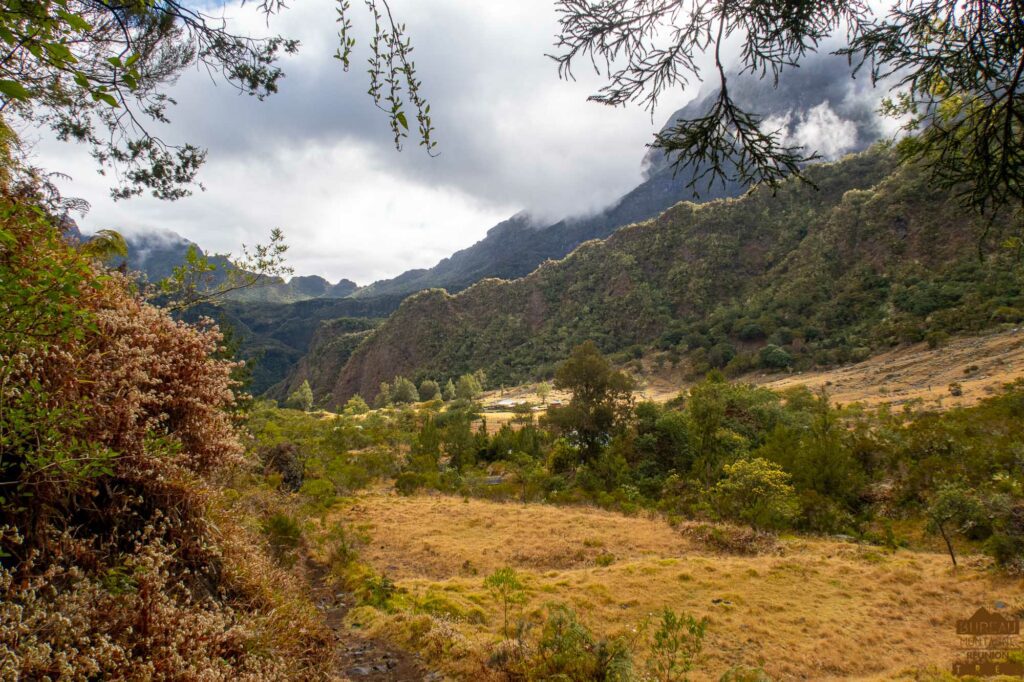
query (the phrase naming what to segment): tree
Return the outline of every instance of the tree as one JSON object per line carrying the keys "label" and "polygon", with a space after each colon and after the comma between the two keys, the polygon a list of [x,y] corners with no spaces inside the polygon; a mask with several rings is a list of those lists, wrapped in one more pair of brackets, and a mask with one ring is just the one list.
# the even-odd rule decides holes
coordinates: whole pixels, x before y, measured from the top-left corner
{"label": "tree", "polygon": [[392,396],[391,385],[387,382],[380,382],[378,393],[374,400],[374,408],[383,408],[392,403]]}
{"label": "tree", "polygon": [[314,397],[308,380],[304,380],[300,387],[293,392],[287,399],[284,406],[305,411],[309,411],[313,408]]}
{"label": "tree", "polygon": [[699,620],[688,614],[678,614],[666,607],[662,613],[659,625],[651,637],[650,650],[646,665],[650,678],[659,682],[675,682],[687,679],[686,674],[691,671],[702,648],[708,621],[707,617]]}
{"label": "tree", "polygon": [[456,399],[456,388],[454,384],[450,378],[446,383],[443,390],[442,395],[442,399],[445,401],[450,401]]}
{"label": "tree", "polygon": [[432,380],[425,380],[421,382],[419,389],[419,396],[421,400],[426,401],[436,400],[440,395],[440,389],[437,382]]}
{"label": "tree", "polygon": [[549,410],[548,419],[580,448],[585,458],[589,460],[594,459],[615,428],[625,421],[631,411],[634,382],[628,375],[615,370],[603,356],[593,342],[589,341],[575,348],[571,356],[556,369],[554,387],[572,392],[570,403],[566,406]]}
{"label": "tree", "polygon": [[724,466],[725,477],[713,488],[713,496],[720,512],[724,517],[747,523],[758,530],[786,528],[797,513],[798,508],[794,489],[789,482],[789,475],[778,465],[761,458],[742,460]]}
{"label": "tree", "polygon": [[512,408],[513,418],[513,422],[522,425],[529,425],[533,423],[533,405],[528,402],[521,402],[515,404]]}
{"label": "tree", "polygon": [[688,409],[686,413],[689,424],[689,440],[692,444],[693,460],[692,465],[704,484],[710,487],[720,474],[723,463],[736,456],[745,444],[740,436],[727,428],[726,415],[729,406],[732,388],[718,372],[711,372],[707,379],[691,388],[688,397]]}
{"label": "tree", "polygon": [[103,262],[115,257],[128,258],[128,244],[121,234],[113,230],[105,229],[98,231],[87,241],[79,245],[79,251],[85,255]]}
{"label": "tree", "polygon": [[510,606],[525,602],[525,587],[515,569],[507,566],[497,570],[485,579],[484,586],[501,605],[503,610],[503,633],[506,640],[509,635],[508,625]]}
{"label": "tree", "polygon": [[[0,111],[53,129],[60,140],[87,143],[101,167],[115,170],[114,198],[126,198],[147,191],[161,199],[175,199],[188,195],[207,152],[191,144],[169,145],[150,128],[168,122],[168,108],[175,103],[164,91],[189,67],[201,67],[221,77],[240,92],[262,99],[277,92],[283,73],[277,63],[282,55],[297,52],[299,42],[279,36],[261,38],[233,32],[231,23],[205,13],[193,3],[171,0],[110,3],[99,0],[24,0],[6,4],[0,18]],[[422,95],[404,26],[393,18],[388,0],[368,0],[366,4],[374,25],[370,40],[369,96],[387,115],[397,148],[407,136],[413,115],[422,146],[433,154],[431,111]],[[335,56],[347,71],[355,42],[348,0],[338,0],[339,45]],[[286,7],[281,0],[261,0],[260,8],[268,17]]]}
{"label": "tree", "polygon": [[759,357],[761,365],[770,369],[784,369],[792,365],[792,357],[786,350],[779,346],[772,344],[768,344],[759,351]]}
{"label": "tree", "polygon": [[550,394],[552,388],[550,382],[544,381],[538,384],[536,388],[536,393],[542,404],[546,406],[547,400]]}
{"label": "tree", "polygon": [[739,41],[739,71],[777,79],[836,33],[845,31],[847,46],[837,52],[849,59],[852,76],[861,70],[892,94],[882,110],[900,120],[907,135],[899,147],[905,159],[923,160],[938,183],[957,192],[965,203],[981,209],[1024,200],[1024,13],[1019,0],[997,0],[966,3],[955,0],[893,0],[887,9],[858,0],[782,0],[775,2],[709,0],[685,6],[675,0],[557,0],[561,28],[555,56],[560,75],[571,79],[574,65],[581,60],[606,75],[608,81],[591,100],[614,106],[635,102],[652,111],[665,92],[703,78],[702,54],[709,51],[719,90],[704,115],[676,122],[656,136],[653,145],[673,157],[677,169],[687,167],[695,171],[692,183],[726,181],[778,183],[785,175],[800,174],[802,165],[815,156],[786,143],[785,133],[755,112],[743,110],[732,100],[724,44]]}
{"label": "tree", "polygon": [[480,382],[475,374],[465,374],[460,376],[455,387],[455,397],[460,400],[471,401],[478,397],[482,390]]}
{"label": "tree", "polygon": [[956,533],[964,534],[974,527],[983,515],[983,508],[977,497],[961,484],[947,483],[938,488],[927,509],[928,531],[941,535],[955,568],[958,564],[951,537]]}
{"label": "tree", "polygon": [[405,404],[419,401],[419,395],[415,386],[409,379],[397,375],[390,386],[390,402],[398,404]]}

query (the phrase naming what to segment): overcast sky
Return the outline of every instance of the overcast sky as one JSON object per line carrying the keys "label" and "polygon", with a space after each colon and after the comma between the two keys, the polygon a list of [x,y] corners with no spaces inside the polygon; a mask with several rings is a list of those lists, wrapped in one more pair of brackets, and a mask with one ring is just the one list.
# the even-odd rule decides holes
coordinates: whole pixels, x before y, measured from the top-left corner
{"label": "overcast sky", "polygon": [[[43,167],[72,175],[63,191],[92,202],[92,209],[80,222],[84,231],[111,228],[127,231],[161,228],[174,230],[210,250],[238,252],[241,244],[264,240],[272,227],[282,227],[290,244],[289,259],[297,274],[320,274],[332,280],[347,277],[363,284],[416,267],[426,267],[482,238],[489,227],[523,209],[554,218],[601,208],[639,182],[644,145],[665,119],[692,95],[679,93],[666,101],[655,122],[639,108],[610,108],[585,101],[600,82],[582,69],[580,82],[559,81],[554,63],[543,55],[551,50],[557,26],[552,0],[485,2],[478,0],[392,0],[393,9],[407,24],[415,46],[415,58],[435,119],[440,158],[430,158],[412,142],[401,154],[394,150],[386,120],[365,95],[368,80],[360,60],[347,75],[333,57],[335,46],[334,4],[329,0],[299,0],[270,23],[271,30],[303,41],[299,54],[282,61],[286,74],[279,93],[262,102],[211,82],[205,72],[188,72],[171,93],[180,103],[170,111],[172,140],[198,143],[210,151],[200,177],[207,190],[174,203],[142,198],[114,203],[108,197],[109,182],[98,174],[85,148],[37,141]],[[250,3],[243,9],[231,4],[221,9],[244,30],[264,33],[267,28]],[[364,20],[362,3],[352,3],[357,23]]]}

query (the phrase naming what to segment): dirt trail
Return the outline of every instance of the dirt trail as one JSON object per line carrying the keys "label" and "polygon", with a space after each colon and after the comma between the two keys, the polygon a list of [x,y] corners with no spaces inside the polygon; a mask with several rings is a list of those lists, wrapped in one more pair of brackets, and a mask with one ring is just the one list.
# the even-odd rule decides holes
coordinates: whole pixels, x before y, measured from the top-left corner
{"label": "dirt trail", "polygon": [[307,557],[305,564],[313,592],[314,601],[322,612],[335,637],[335,669],[340,678],[354,682],[436,682],[444,678],[437,673],[428,671],[419,656],[395,648],[381,640],[362,637],[343,624],[349,605],[345,594],[339,594],[332,590],[326,579],[327,571],[323,565]]}

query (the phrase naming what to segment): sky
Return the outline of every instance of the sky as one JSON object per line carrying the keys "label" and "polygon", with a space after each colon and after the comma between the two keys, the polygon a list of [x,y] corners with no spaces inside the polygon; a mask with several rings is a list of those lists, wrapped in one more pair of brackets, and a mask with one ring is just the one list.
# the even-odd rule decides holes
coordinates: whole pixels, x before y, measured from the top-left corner
{"label": "sky", "polygon": [[[206,190],[172,203],[144,197],[114,203],[109,197],[109,180],[99,175],[86,147],[36,139],[39,165],[71,176],[60,184],[64,193],[89,200],[92,210],[78,221],[85,232],[109,227],[126,232],[169,228],[213,251],[239,253],[241,245],[264,241],[272,228],[281,227],[290,246],[287,259],[297,274],[319,274],[333,281],[345,277],[363,284],[417,267],[426,267],[482,238],[490,227],[524,209],[542,219],[597,210],[639,182],[645,145],[662,122],[639,108],[611,108],[585,101],[601,82],[585,72],[577,83],[559,80],[555,63],[544,55],[552,51],[557,24],[552,0],[484,2],[477,0],[392,0],[392,9],[406,24],[414,43],[416,64],[434,115],[440,157],[430,158],[413,141],[401,152],[395,151],[386,118],[365,95],[368,81],[359,49],[349,74],[334,57],[336,34],[334,3],[328,0],[298,0],[268,23],[270,31],[301,40],[300,52],[281,61],[286,74],[278,93],[260,102],[197,70],[186,72],[171,93],[179,104],[170,110],[169,139],[196,143],[208,149],[208,159],[199,177]],[[267,33],[266,20],[248,5],[215,5],[240,30]],[[362,3],[352,3],[357,38],[368,34]],[[680,92],[657,116],[665,118],[690,96]]]}
{"label": "sky", "polygon": [[[38,138],[35,149],[41,166],[70,176],[59,184],[65,194],[89,200],[92,209],[78,222],[85,232],[109,227],[124,232],[174,230],[209,251],[239,253],[243,244],[265,242],[271,229],[280,226],[289,244],[288,261],[298,275],[318,274],[334,281],[344,277],[363,285],[417,267],[427,267],[482,238],[490,227],[524,209],[541,221],[600,210],[640,182],[645,146],[668,117],[696,94],[696,87],[667,95],[654,115],[638,107],[612,108],[586,101],[603,81],[589,69],[579,69],[577,82],[560,80],[550,54],[558,27],[553,0],[486,2],[476,0],[392,0],[393,11],[405,22],[415,47],[414,58],[433,114],[440,157],[430,158],[411,140],[404,152],[395,151],[385,115],[375,109],[366,93],[365,52],[357,49],[352,70],[346,74],[333,56],[336,46],[335,4],[329,0],[298,0],[268,23],[254,5],[212,5],[209,11],[226,16],[238,32],[275,33],[301,40],[299,53],[281,60],[286,74],[278,93],[260,102],[197,70],[186,72],[170,93],[179,103],[170,110],[169,141],[195,143],[208,149],[208,159],[199,176],[206,190],[172,203],[144,197],[114,203],[109,197],[109,179],[98,175],[86,148]],[[362,2],[351,3],[357,39],[369,34]]]}

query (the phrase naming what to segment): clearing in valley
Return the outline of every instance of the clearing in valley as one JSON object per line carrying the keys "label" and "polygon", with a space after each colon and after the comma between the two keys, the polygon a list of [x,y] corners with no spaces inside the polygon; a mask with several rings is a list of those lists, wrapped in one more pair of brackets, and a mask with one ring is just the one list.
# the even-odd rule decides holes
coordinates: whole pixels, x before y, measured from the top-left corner
{"label": "clearing in valley", "polygon": [[[528,597],[516,615],[536,624],[548,603],[567,603],[596,634],[628,633],[665,606],[710,619],[704,657],[693,679],[715,679],[733,665],[762,665],[773,679],[895,679],[925,670],[948,671],[958,649],[954,623],[982,606],[1016,612],[1024,608],[1023,584],[988,569],[988,559],[966,556],[954,572],[948,556],[938,551],[896,550],[827,539],[786,537],[755,555],[726,554],[702,542],[691,523],[674,527],[659,517],[629,516],[589,508],[494,502],[439,495],[400,496],[382,488],[353,498],[332,514],[370,537],[361,551],[361,559],[394,580],[410,609],[387,615],[368,607],[353,611],[349,619],[372,634],[390,636],[431,656],[449,673],[465,679],[487,678],[486,655],[502,638],[501,610],[482,583],[497,567],[512,566],[524,577]],[[425,630],[441,634],[426,638]]]}

